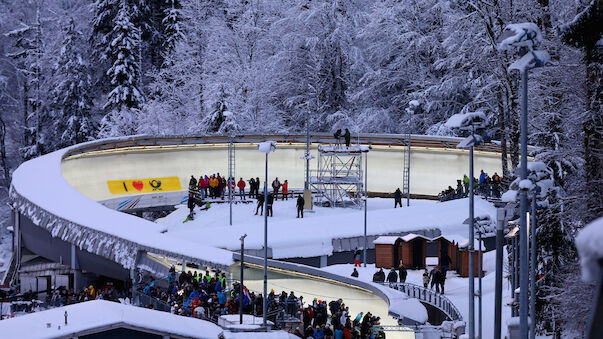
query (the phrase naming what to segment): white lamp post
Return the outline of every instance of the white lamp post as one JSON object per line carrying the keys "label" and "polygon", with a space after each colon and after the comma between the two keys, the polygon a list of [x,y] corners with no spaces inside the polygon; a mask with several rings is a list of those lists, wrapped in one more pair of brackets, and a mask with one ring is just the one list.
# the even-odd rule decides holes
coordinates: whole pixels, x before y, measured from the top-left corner
{"label": "white lamp post", "polygon": [[265,153],[265,172],[264,195],[264,268],[263,299],[263,325],[267,330],[267,321],[266,317],[267,307],[267,257],[268,253],[267,234],[267,192],[268,170],[268,154],[276,149],[276,141],[266,141],[259,144],[258,147],[259,151]]}

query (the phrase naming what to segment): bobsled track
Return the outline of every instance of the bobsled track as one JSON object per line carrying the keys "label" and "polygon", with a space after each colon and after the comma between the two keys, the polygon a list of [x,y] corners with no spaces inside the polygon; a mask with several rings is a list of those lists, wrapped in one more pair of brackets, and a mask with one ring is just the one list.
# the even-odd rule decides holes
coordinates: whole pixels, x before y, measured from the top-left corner
{"label": "bobsled track", "polygon": [[[277,150],[269,155],[269,178],[288,179],[291,190],[303,188],[305,160],[301,159],[305,152],[305,135],[255,135],[184,137],[167,136],[157,137],[144,135],[100,140],[69,147],[25,162],[14,171],[9,195],[14,212],[17,252],[23,247],[38,255],[59,263],[68,262],[72,268],[96,272],[101,270],[103,275],[126,280],[136,266],[147,260],[149,254],[226,270],[234,263],[233,252],[164,235],[160,225],[117,210],[131,210],[186,203],[188,181],[191,175],[219,173],[226,176],[228,172],[229,141],[234,143],[235,178],[264,177],[264,154],[257,151],[257,143],[271,139],[277,142]],[[421,136],[411,135],[410,194],[421,196],[434,196],[468,172],[468,151],[454,148],[461,138]],[[352,142],[373,146],[368,155],[368,192],[373,193],[391,193],[398,187],[402,187],[402,177],[406,135],[360,134]],[[495,172],[501,173],[500,147],[494,144],[487,144],[475,150],[475,163],[476,173],[483,169],[491,174]],[[311,139],[311,153],[316,156],[318,144],[334,143],[333,137],[326,134],[312,134]],[[314,158],[309,167],[314,170],[317,165]],[[16,252],[13,257],[20,258],[21,254]],[[18,270],[18,261],[12,271]]]}

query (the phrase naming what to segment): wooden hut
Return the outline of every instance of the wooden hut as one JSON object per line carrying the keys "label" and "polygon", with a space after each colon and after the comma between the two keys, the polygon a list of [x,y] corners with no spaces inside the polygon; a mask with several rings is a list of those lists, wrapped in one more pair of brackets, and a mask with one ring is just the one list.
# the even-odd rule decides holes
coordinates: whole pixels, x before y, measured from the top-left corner
{"label": "wooden hut", "polygon": [[[457,266],[456,270],[460,277],[469,277],[469,260],[468,241],[464,241],[466,242],[460,244],[457,257]],[[478,262],[480,253],[477,251],[478,245],[478,240],[476,240],[474,247],[474,268],[475,276],[478,276],[478,270],[479,264]],[[484,272],[483,269],[483,251],[482,254],[482,277]]]}
{"label": "wooden hut", "polygon": [[408,268],[422,268],[426,267],[425,259],[426,257],[426,242],[432,240],[424,236],[412,233],[411,233],[401,237],[401,259],[403,264]]}
{"label": "wooden hut", "polygon": [[378,268],[388,268],[396,267],[400,259],[399,258],[401,238],[396,236],[381,236],[376,239],[372,242],[375,244],[375,251],[376,259],[375,263]]}
{"label": "wooden hut", "polygon": [[458,243],[463,240],[459,237],[453,236],[438,236],[432,240],[437,243],[438,247],[438,265],[442,265],[442,254],[446,253],[450,259],[449,270],[455,270],[458,265],[458,251],[459,253]]}

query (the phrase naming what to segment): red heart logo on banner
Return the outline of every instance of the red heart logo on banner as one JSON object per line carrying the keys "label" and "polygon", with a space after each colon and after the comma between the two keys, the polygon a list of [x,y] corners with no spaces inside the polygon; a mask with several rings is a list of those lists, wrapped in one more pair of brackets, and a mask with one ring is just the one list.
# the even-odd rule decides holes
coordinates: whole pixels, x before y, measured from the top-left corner
{"label": "red heart logo on banner", "polygon": [[141,191],[142,191],[144,185],[142,181],[134,181],[133,180],[132,185],[136,190]]}

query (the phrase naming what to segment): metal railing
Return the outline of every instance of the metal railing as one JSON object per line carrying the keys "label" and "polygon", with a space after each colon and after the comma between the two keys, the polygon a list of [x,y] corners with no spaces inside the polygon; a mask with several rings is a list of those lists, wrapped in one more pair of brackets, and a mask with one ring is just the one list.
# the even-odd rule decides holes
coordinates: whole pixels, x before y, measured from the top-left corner
{"label": "metal railing", "polygon": [[143,293],[139,291],[134,291],[133,298],[133,305],[138,306],[145,307],[152,304],[153,309],[166,312],[171,312],[171,306],[167,303],[157,298],[152,297]]}
{"label": "metal railing", "polygon": [[382,282],[381,285],[395,289],[407,294],[410,297],[414,298],[440,309],[448,317],[453,321],[462,320],[462,315],[456,306],[446,297],[442,294],[427,288],[410,283],[394,283]]}

